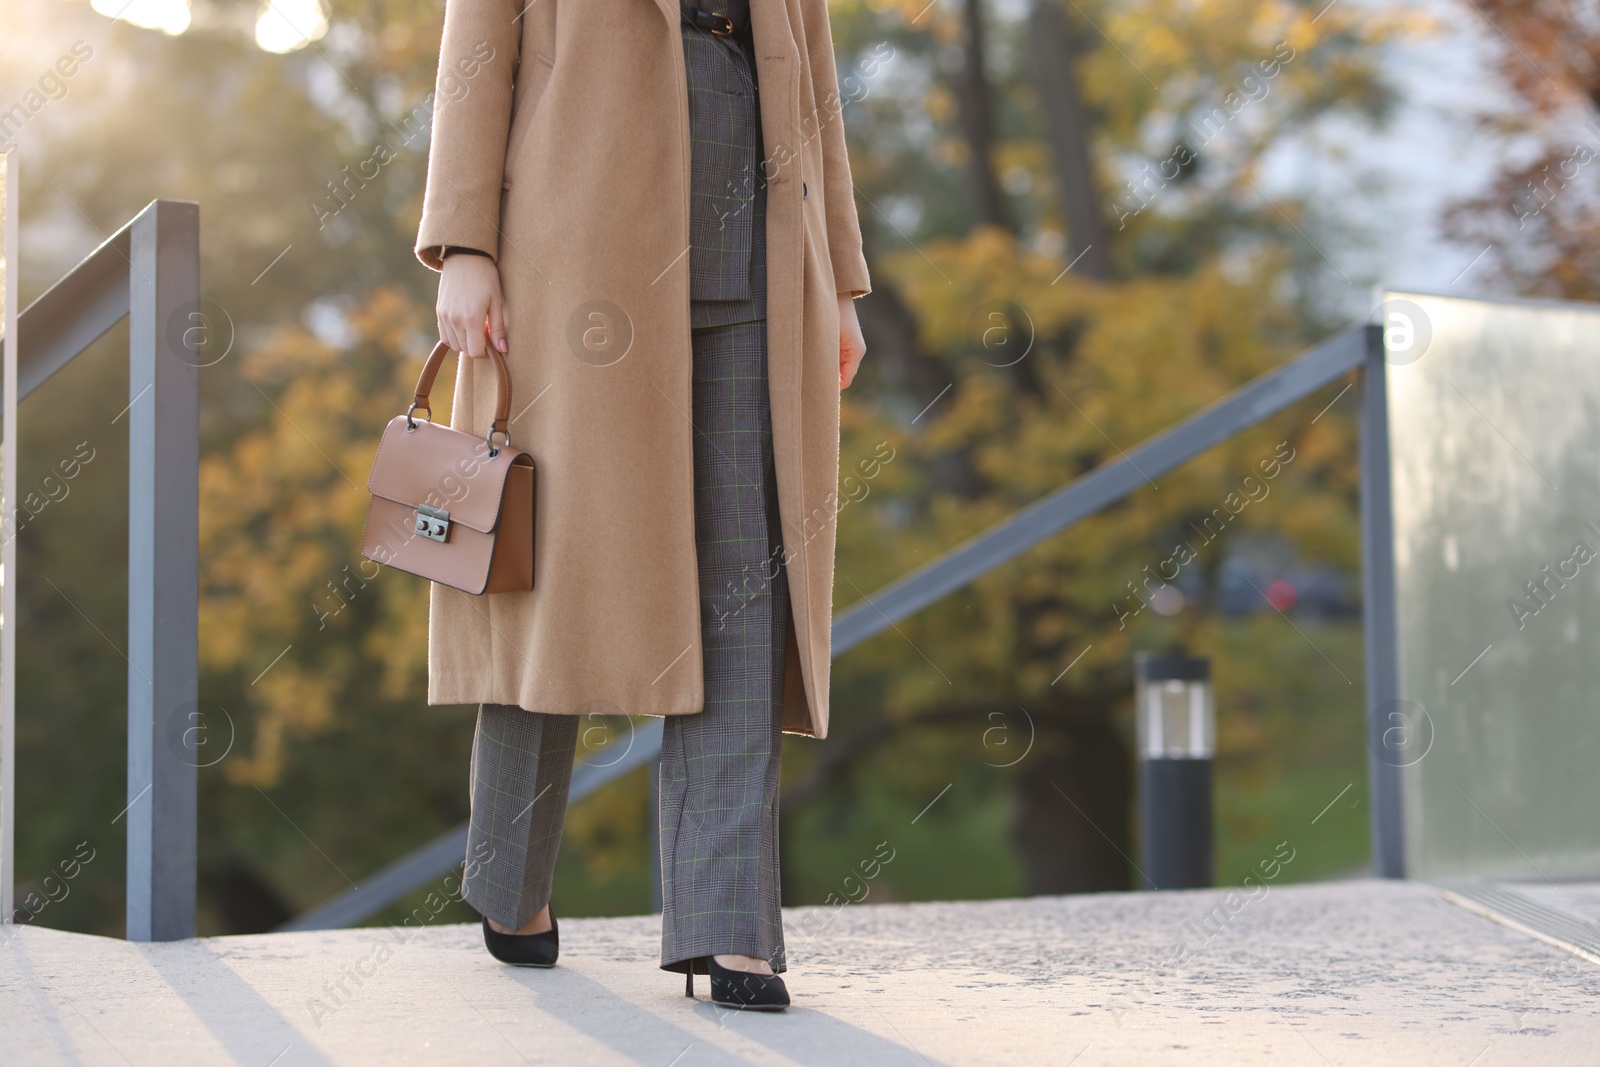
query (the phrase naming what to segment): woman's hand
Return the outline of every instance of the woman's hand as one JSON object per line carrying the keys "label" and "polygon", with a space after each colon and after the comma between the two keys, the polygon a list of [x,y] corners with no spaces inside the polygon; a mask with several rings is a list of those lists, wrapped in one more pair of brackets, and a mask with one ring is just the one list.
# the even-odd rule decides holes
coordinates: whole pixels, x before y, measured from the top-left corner
{"label": "woman's hand", "polygon": [[455,350],[474,358],[486,358],[488,343],[493,343],[501,354],[507,353],[504,300],[497,265],[489,257],[465,253],[457,253],[444,259],[436,306],[439,338]]}
{"label": "woman's hand", "polygon": [[839,360],[839,385],[841,390],[849,386],[855,377],[865,353],[866,347],[852,297],[841,293],[838,297],[840,329]]}

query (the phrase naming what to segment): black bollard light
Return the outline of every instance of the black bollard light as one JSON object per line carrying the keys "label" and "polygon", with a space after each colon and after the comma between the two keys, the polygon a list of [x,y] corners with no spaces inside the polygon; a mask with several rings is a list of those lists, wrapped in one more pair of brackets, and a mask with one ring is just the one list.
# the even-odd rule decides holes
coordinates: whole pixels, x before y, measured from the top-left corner
{"label": "black bollard light", "polygon": [[1136,725],[1139,762],[1142,889],[1207,888],[1213,884],[1212,763],[1215,752],[1215,711],[1207,658],[1141,653],[1136,656]]}

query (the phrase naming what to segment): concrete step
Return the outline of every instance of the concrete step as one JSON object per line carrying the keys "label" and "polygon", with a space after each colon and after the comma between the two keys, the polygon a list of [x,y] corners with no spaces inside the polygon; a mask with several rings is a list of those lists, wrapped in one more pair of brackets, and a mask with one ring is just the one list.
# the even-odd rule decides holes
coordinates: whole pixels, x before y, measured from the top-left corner
{"label": "concrete step", "polygon": [[[741,1014],[710,1006],[703,976],[696,1003],[682,997],[682,977],[658,970],[659,917],[562,920],[562,963],[551,971],[504,967],[486,955],[476,926],[430,925],[214,938],[163,944],[136,943],[23,927],[0,949],[0,1064],[239,1065],[258,1067],[341,1064],[815,1064],[819,1065],[1070,1064],[1470,1065],[1600,1063],[1600,966],[1457,904],[1429,884],[1363,880],[1312,885],[920,904],[862,904],[785,910],[793,1008],[782,1014]],[[1565,886],[1563,900],[1600,901],[1600,886]]]}

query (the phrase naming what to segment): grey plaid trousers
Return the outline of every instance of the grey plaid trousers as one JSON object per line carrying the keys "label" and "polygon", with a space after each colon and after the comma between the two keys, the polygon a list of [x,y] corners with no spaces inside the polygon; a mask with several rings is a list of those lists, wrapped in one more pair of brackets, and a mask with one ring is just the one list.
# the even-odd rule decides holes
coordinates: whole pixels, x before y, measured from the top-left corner
{"label": "grey plaid trousers", "polygon": [[[682,973],[699,956],[734,952],[766,959],[777,973],[786,969],[779,891],[778,819],[781,725],[789,601],[779,519],[768,394],[765,307],[765,199],[754,61],[737,38],[716,38],[686,24],[684,32],[691,130],[691,292],[695,517],[705,701],[701,713],[666,717],[659,777],[663,921],[661,967]],[[582,715],[535,713],[510,705],[481,705],[473,748],[466,898],[481,912],[505,927],[520,928],[549,901]],[[702,5],[726,12],[734,3]]]}

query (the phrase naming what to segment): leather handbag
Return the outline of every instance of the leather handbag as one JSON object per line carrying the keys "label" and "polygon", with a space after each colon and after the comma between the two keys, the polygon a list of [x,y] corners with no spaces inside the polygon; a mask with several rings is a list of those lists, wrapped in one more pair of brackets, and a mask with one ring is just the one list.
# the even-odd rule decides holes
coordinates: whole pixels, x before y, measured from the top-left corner
{"label": "leather handbag", "polygon": [[[533,586],[535,466],[530,455],[512,446],[507,428],[512,394],[509,370],[503,356],[491,345],[487,351],[498,377],[494,419],[483,437],[434,423],[428,397],[449,346],[441,341],[430,353],[418,381],[409,411],[390,420],[383,433],[367,484],[372,498],[362,539],[364,557],[474,595],[530,590]],[[419,410],[427,412],[426,422],[415,418]]]}

